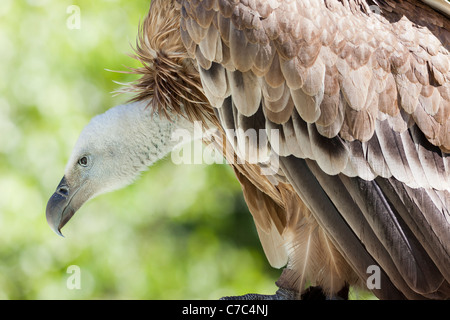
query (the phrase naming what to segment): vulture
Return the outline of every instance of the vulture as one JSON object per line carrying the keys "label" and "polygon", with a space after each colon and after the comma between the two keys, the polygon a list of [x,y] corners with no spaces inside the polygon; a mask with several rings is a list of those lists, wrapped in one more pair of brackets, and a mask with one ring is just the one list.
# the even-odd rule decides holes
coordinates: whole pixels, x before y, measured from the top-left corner
{"label": "vulture", "polygon": [[441,0],[152,0],[148,15],[139,28],[134,56],[143,66],[128,70],[141,76],[123,89],[134,93],[132,100],[93,118],[81,133],[68,162],[63,178],[47,204],[46,217],[51,228],[61,236],[61,229],[86,201],[100,194],[129,185],[143,171],[175,148],[174,133],[181,129],[191,132],[196,121],[214,132],[203,141],[220,152],[234,171],[255,224],[263,250],[271,266],[283,269],[277,284],[279,290],[273,295],[248,294],[235,299],[305,299],[318,296],[328,299],[347,299],[350,286],[369,290],[380,299],[450,299],[450,4]]}

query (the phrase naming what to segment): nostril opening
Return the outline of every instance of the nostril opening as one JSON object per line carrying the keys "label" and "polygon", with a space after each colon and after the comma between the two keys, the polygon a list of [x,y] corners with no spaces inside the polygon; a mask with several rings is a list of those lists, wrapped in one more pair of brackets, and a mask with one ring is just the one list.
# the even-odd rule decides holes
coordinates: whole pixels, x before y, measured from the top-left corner
{"label": "nostril opening", "polygon": [[69,192],[69,190],[68,189],[64,187],[60,187],[58,190],[58,193],[62,195],[67,196]]}

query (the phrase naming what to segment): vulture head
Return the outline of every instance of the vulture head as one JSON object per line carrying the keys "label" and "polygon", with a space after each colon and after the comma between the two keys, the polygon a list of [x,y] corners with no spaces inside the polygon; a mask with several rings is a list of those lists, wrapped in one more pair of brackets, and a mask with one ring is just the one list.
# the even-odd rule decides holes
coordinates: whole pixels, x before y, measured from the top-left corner
{"label": "vulture head", "polygon": [[199,120],[205,123],[218,125],[211,107],[207,104],[200,82],[200,77],[183,46],[178,30],[179,22],[175,18],[180,12],[174,7],[171,0],[154,6],[144,25],[144,30],[139,31],[139,38],[135,58],[141,62],[144,66],[131,72],[142,76],[138,82],[123,90],[137,93],[131,103],[114,107],[103,114],[94,117],[81,133],[66,167],[64,176],[47,204],[46,215],[48,223],[57,234],[61,235],[61,229],[85,202],[101,194],[118,189],[130,184],[146,168],[169,152],[177,143],[170,139],[173,131],[179,128],[193,130],[193,120]]}
{"label": "vulture head", "polygon": [[169,152],[174,145],[170,138],[173,130],[187,124],[187,120],[181,117],[169,119],[165,117],[160,117],[157,112],[151,114],[145,104],[132,103],[117,106],[100,115],[94,117],[82,131],[77,141],[67,164],[64,175],[55,192],[51,197],[46,207],[46,217],[49,224],[56,233],[62,236],[61,229],[85,202],[101,194],[124,187],[132,183],[142,171]]}

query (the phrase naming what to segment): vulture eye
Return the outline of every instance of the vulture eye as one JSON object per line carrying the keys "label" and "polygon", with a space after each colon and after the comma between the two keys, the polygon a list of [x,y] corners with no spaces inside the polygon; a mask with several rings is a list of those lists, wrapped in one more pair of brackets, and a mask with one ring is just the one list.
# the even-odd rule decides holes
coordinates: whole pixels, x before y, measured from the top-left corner
{"label": "vulture eye", "polygon": [[86,156],[84,156],[78,160],[78,164],[84,167],[86,167],[87,166],[88,160]]}

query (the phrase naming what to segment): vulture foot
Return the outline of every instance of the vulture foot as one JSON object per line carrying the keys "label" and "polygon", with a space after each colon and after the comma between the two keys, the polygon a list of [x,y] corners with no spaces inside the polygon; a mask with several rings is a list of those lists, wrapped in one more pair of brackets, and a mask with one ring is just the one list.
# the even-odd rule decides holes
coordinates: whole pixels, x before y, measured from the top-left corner
{"label": "vulture foot", "polygon": [[297,291],[281,288],[273,295],[268,295],[256,294],[252,293],[239,296],[228,296],[220,298],[220,300],[348,300],[348,288],[346,293],[340,291],[336,296],[326,296],[321,287],[315,287],[311,286],[301,294]]}
{"label": "vulture foot", "polygon": [[348,300],[349,289],[348,285],[344,286],[336,295],[330,296],[327,295],[320,286],[311,286],[301,293],[297,289],[296,281],[293,280],[297,278],[293,274],[292,270],[285,268],[282,273],[276,284],[279,288],[274,295],[265,295],[252,293],[240,296],[231,296],[223,297],[219,300]]}
{"label": "vulture foot", "polygon": [[298,300],[301,298],[300,294],[296,291],[291,290],[282,288],[281,288],[273,295],[268,295],[256,294],[252,293],[243,295],[241,296],[231,296],[223,297],[219,300]]}

